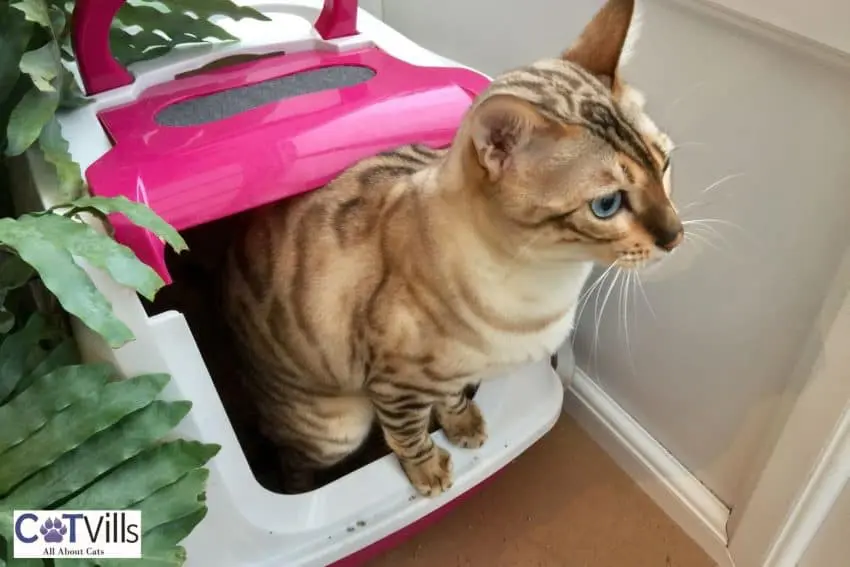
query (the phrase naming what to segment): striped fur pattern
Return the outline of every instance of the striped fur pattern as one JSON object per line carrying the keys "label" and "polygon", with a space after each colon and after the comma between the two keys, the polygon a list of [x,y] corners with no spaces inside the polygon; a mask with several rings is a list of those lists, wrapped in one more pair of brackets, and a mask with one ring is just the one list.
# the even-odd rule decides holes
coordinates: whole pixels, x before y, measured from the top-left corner
{"label": "striped fur pattern", "polygon": [[324,188],[253,212],[245,231],[229,249],[223,303],[253,394],[264,433],[281,448],[281,461],[293,491],[306,489],[311,471],[335,465],[359,447],[376,421],[413,486],[423,495],[437,495],[452,486],[451,460],[446,450],[434,444],[426,429],[434,416],[452,444],[475,449],[487,440],[487,429],[481,411],[463,389],[506,369],[551,356],[572,329],[578,297],[594,263],[636,268],[666,256],[682,238],[682,226],[669,197],[669,140],[644,113],[641,97],[620,79],[617,67],[634,8],[631,0],[609,0],[578,40],[560,59],[550,59],[498,76],[468,111],[451,147],[439,150],[417,145],[403,147],[356,164]]}

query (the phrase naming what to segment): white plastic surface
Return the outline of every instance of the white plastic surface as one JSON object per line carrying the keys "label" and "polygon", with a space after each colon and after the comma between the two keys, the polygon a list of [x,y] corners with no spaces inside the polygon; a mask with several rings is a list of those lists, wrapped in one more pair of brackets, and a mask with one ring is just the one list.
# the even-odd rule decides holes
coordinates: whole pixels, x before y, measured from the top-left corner
{"label": "white plastic surface", "polygon": [[[98,269],[87,268],[98,286],[137,338],[118,350],[109,349],[101,339],[76,321],[74,329],[86,359],[111,359],[125,377],[147,372],[167,372],[174,378],[162,397],[192,400],[194,408],[173,434],[222,445],[221,453],[211,461],[208,494],[209,514],[184,543],[189,553],[188,565],[200,567],[243,567],[254,566],[307,567],[328,565],[398,530],[442,506],[505,466],[552,427],[560,412],[563,399],[563,385],[545,360],[484,383],[476,397],[488,422],[489,440],[480,450],[453,448],[439,432],[433,435],[437,443],[451,451],[456,479],[452,490],[434,499],[419,498],[402,472],[394,456],[384,457],[314,492],[289,497],[266,490],[254,479],[183,315],[172,310],[149,319],[135,293],[115,282]],[[397,57],[419,65],[462,66],[427,51],[361,10],[359,16],[360,37],[329,44],[318,39],[309,23],[317,15],[321,0],[299,0],[291,2],[248,2],[273,17],[274,23],[228,22],[226,27],[245,42],[203,50],[189,50],[130,67],[137,80],[131,85],[96,97],[93,104],[60,117],[73,157],[85,168],[109,149],[109,142],[96,117],[98,109],[134,99],[142,89],[227,55],[313,48],[342,49],[372,42]],[[27,158],[41,206],[56,204],[55,180],[36,155]]]}

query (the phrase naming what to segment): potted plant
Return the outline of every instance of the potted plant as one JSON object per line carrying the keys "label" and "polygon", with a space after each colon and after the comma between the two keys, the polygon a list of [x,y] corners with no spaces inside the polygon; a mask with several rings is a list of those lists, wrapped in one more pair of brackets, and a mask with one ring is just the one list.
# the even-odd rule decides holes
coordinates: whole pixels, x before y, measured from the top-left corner
{"label": "potted plant", "polygon": [[[51,559],[14,559],[12,549],[12,514],[15,509],[141,509],[144,517],[141,560],[67,559],[64,565],[182,565],[187,556],[179,544],[205,516],[206,463],[218,453],[218,445],[169,437],[171,430],[191,411],[190,401],[157,399],[171,377],[163,374],[120,376],[110,363],[82,363],[68,321],[73,316],[115,348],[135,339],[131,331],[116,315],[82,266],[87,264],[103,270],[115,280],[151,300],[164,284],[156,273],[110,237],[108,214],[121,214],[160,236],[178,252],[186,247],[180,235],[146,206],[126,200],[88,196],[79,166],[72,159],[55,113],[87,103],[66,63],[74,59],[68,32],[75,2],[51,0],[15,0],[0,3],[0,566],[53,564]],[[213,21],[216,15],[267,20],[252,8],[238,6],[227,0],[166,0],[156,2],[128,1],[112,25],[112,47],[124,65],[158,56],[179,45],[235,39]],[[45,211],[15,212],[9,164],[29,152],[37,154],[52,166],[62,204]],[[85,214],[97,217],[107,229],[103,232],[80,220]]]}

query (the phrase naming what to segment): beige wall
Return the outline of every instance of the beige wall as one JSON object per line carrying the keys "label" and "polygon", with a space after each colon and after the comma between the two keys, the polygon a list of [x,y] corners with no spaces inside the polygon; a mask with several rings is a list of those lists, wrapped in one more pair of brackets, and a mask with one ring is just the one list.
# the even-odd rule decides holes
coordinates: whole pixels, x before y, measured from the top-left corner
{"label": "beige wall", "polygon": [[850,561],[850,518],[850,484],[845,484],[844,488],[838,500],[837,500],[798,564],[798,567],[846,567]]}
{"label": "beige wall", "polygon": [[[714,245],[690,243],[644,283],[654,316],[639,293],[629,301],[629,341],[626,345],[617,290],[612,293],[600,324],[598,346],[594,355],[593,301],[580,322],[576,340],[577,362],[650,432],[730,506],[742,501],[742,482],[773,440],[768,424],[794,374],[805,369],[799,355],[839,260],[850,241],[850,71],[687,8],[688,1],[646,0],[642,39],[626,75],[646,92],[651,113],[682,147],[674,159],[675,198],[683,209],[687,218],[718,218],[742,227],[714,224],[723,236],[710,236]],[[556,54],[571,41],[602,0],[430,0],[426,2],[383,0],[384,20],[426,47],[491,73],[544,56]],[[746,173],[707,194],[702,190],[723,176]]]}

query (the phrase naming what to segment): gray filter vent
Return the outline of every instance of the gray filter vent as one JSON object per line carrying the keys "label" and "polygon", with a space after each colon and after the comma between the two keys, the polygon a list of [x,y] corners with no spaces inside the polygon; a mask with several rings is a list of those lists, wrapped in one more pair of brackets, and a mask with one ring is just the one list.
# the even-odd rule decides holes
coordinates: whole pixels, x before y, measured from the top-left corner
{"label": "gray filter vent", "polygon": [[268,103],[300,95],[364,83],[375,75],[375,71],[367,67],[346,65],[339,65],[305,71],[243,87],[236,88],[179,102],[169,106],[157,113],[156,118],[157,123],[164,126],[189,126],[217,121],[258,107]]}

